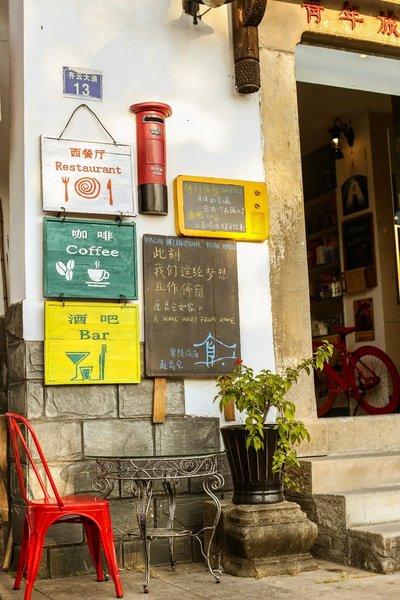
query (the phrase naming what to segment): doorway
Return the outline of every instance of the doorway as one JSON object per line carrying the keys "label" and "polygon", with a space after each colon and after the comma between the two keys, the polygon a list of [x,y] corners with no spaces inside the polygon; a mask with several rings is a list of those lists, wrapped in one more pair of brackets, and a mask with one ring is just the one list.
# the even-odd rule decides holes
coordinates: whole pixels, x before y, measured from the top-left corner
{"label": "doorway", "polygon": [[[304,197],[312,336],[313,340],[327,338],[335,342],[336,326],[356,327],[357,331],[347,337],[349,348],[356,348],[366,343],[386,351],[399,369],[400,362],[400,306],[398,302],[398,284],[394,227],[395,199],[393,194],[395,162],[394,158],[392,96],[400,95],[400,89],[394,78],[394,69],[399,67],[396,60],[310,46],[299,46],[296,55],[297,93]],[[345,394],[338,394],[334,406],[322,416],[350,416],[355,407]],[[340,158],[333,158],[329,131],[336,123],[342,128]],[[322,382],[316,377],[317,404]],[[361,240],[360,228],[364,228],[370,237]],[[347,140],[346,131],[354,130],[354,140]],[[335,354],[333,364],[341,359]],[[359,409],[357,415],[368,414]]]}

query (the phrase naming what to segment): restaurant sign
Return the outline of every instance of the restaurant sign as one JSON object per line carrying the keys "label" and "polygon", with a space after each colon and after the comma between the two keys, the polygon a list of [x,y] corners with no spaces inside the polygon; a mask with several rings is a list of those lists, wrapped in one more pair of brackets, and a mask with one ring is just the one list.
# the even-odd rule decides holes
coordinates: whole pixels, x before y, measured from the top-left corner
{"label": "restaurant sign", "polygon": [[131,304],[72,302],[67,303],[48,301],[45,305],[45,384],[50,385],[99,384],[140,383],[140,347],[138,306]]}
{"label": "restaurant sign", "polygon": [[135,215],[133,191],[137,187],[134,183],[132,149],[130,145],[50,138],[41,136],[41,147],[43,202],[43,211],[61,211],[80,213],[115,214]]}
{"label": "restaurant sign", "polygon": [[44,218],[44,297],[84,298],[137,299],[136,232],[135,224],[131,222],[122,222],[93,220]]}

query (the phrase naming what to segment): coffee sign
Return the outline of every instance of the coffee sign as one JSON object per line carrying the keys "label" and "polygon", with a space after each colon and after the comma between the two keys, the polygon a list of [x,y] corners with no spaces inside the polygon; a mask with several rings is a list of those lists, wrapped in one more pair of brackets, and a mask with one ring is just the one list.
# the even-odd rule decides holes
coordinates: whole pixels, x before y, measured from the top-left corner
{"label": "coffee sign", "polygon": [[99,221],[93,220],[44,218],[44,297],[130,299],[137,299],[136,236],[134,222]]}

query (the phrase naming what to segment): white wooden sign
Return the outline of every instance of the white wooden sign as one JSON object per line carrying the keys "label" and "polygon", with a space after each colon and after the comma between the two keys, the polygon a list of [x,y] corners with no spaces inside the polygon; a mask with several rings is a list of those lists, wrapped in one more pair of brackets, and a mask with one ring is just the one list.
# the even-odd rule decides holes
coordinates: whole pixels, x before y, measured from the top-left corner
{"label": "white wooden sign", "polygon": [[44,211],[63,211],[77,213],[86,213],[136,215],[134,196],[135,189],[132,150],[130,145],[50,138],[42,136],[41,143],[43,206]]}

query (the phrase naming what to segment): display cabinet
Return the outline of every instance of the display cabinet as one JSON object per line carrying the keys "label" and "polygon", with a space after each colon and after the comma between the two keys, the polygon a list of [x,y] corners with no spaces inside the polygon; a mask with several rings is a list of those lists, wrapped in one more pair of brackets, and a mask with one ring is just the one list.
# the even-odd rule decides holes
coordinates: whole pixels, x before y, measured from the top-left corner
{"label": "display cabinet", "polygon": [[332,327],[336,325],[343,325],[343,295],[339,245],[339,234],[335,190],[331,190],[325,194],[309,199],[305,203],[305,210],[307,249],[312,330],[313,337],[325,336],[333,333]]}

